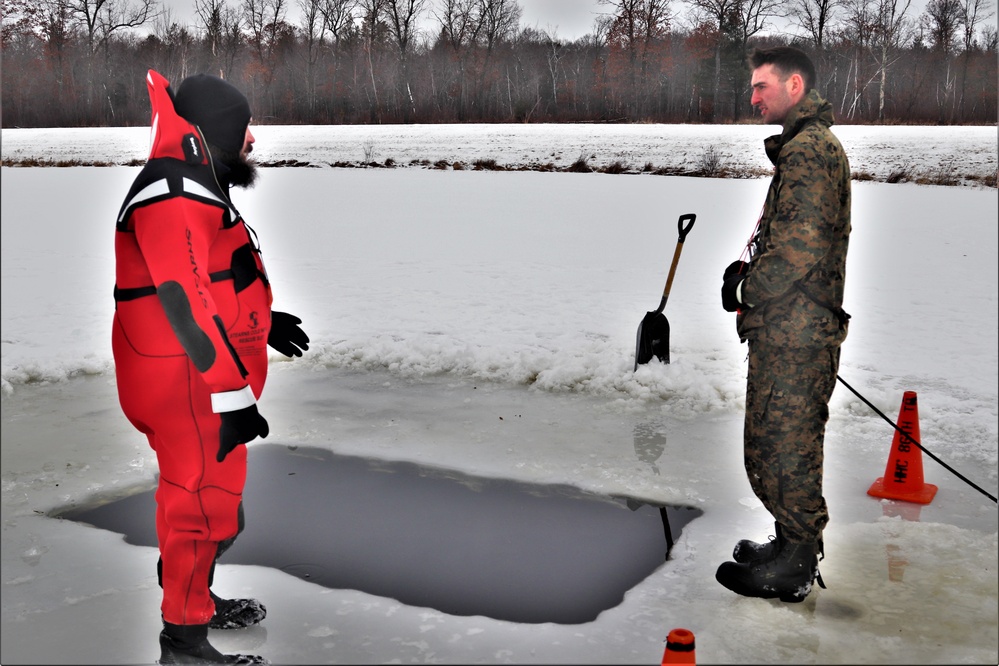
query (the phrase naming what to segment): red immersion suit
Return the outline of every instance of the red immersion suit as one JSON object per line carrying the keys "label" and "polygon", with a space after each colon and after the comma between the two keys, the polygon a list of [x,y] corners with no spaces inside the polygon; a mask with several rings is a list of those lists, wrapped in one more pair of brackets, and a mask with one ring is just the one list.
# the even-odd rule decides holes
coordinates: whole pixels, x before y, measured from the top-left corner
{"label": "red immersion suit", "polygon": [[148,162],[136,178],[121,209],[116,226],[116,303],[112,339],[120,404],[129,421],[148,437],[159,463],[156,524],[162,563],[163,619],[171,624],[205,624],[212,618],[214,606],[209,594],[209,577],[219,542],[237,536],[239,509],[246,476],[246,447],[238,446],[220,463],[216,461],[221,423],[220,413],[249,407],[260,397],[267,371],[267,342],[271,319],[271,291],[254,238],[229,199],[196,128],[175,113],[167,80],[150,70],[147,80],[153,110],[152,145]]}

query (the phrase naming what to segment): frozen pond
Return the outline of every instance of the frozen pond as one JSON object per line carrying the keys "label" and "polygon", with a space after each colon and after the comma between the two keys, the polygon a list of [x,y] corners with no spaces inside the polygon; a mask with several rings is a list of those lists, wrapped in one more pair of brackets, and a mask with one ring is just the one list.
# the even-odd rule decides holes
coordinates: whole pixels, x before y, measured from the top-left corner
{"label": "frozen pond", "polygon": [[[701,663],[997,663],[997,505],[936,464],[924,459],[926,481],[940,488],[927,506],[871,498],[866,491],[884,473],[893,431],[866,404],[838,385],[829,409],[824,490],[831,511],[821,571],[827,586],[797,605],[736,597],[713,577],[739,538],[766,539],[774,524],[749,487],[740,457],[746,352],[719,301],[720,272],[738,255],[759,213],[768,181],[597,174],[484,172],[426,169],[264,169],[258,187],[235,195],[236,203],[259,234],[279,309],[301,315],[314,344],[302,359],[274,358],[261,406],[272,433],[250,447],[252,457],[271,446],[424,469],[455,477],[575,489],[586,497],[637,498],[652,506],[694,507],[704,513],[684,526],[667,561],[654,568],[592,622],[520,622],[446,612],[355,589],[324,587],[270,565],[224,563],[216,573],[217,593],[263,600],[269,616],[258,628],[212,635],[220,649],[261,654],[275,663],[659,663],[670,628],[693,630]],[[150,489],[156,474],[155,456],[118,407],[109,343],[113,301],[113,219],[137,168],[4,168],[3,178],[2,663],[152,664],[160,625],[155,547],[130,545],[116,532],[49,517],[52,510]],[[922,444],[995,495],[999,414],[995,188],[856,182],[845,308],[853,315],[839,373],[893,419],[905,391],[918,392]],[[996,172],[996,129],[872,128],[865,140],[842,133],[855,168]],[[561,164],[580,155],[583,135],[512,128],[440,128],[434,146],[409,150],[413,135],[377,139],[381,156],[458,158],[479,154],[510,165],[561,148]],[[677,215],[696,212],[665,313],[671,325],[671,364],[634,365],[636,325],[659,301],[676,240]],[[716,140],[695,132],[656,144],[636,134],[593,147],[598,160],[631,150],[640,164],[645,150],[690,162]],[[262,158],[330,159],[325,140],[311,155],[310,133],[277,127],[257,138]],[[94,140],[55,136],[51,150],[93,150],[119,163],[135,158],[122,146],[149,133],[80,130]],[[291,507],[272,520],[254,502],[244,537],[279,532],[298,521]],[[744,126],[731,162],[759,159],[764,126]],[[46,159],[46,131],[3,131],[3,155],[37,142]],[[342,150],[359,160],[366,136]],[[663,539],[662,526],[648,516],[650,532]],[[644,514],[611,506],[631,520]],[[313,537],[298,528],[293,543]]]}

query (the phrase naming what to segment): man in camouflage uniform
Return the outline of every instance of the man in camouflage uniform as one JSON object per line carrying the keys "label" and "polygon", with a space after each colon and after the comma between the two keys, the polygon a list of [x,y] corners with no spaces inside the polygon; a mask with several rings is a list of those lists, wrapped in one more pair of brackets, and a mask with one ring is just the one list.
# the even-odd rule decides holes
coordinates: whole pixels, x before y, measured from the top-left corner
{"label": "man in camouflage uniform", "polygon": [[842,310],[851,203],[850,170],[844,150],[829,128],[833,123],[832,106],[813,89],[816,74],[809,58],[796,48],[780,47],[751,53],[752,104],[759,108],[765,122],[783,125],[782,133],[765,139],[765,150],[776,167],[757,230],[742,260],[732,263],[723,275],[722,299],[725,310],[738,312],[737,329],[741,340],[750,343],[744,433],[745,465],[753,490],[776,520],[776,537],[766,544],[740,540],[733,553],[734,562],[722,563],[715,576],[721,584],[741,595],[799,602],[807,596],[818,575],[818,563],[828,512],[822,493],[823,442],[829,401],[836,383],[841,344],[846,337],[848,315]]}

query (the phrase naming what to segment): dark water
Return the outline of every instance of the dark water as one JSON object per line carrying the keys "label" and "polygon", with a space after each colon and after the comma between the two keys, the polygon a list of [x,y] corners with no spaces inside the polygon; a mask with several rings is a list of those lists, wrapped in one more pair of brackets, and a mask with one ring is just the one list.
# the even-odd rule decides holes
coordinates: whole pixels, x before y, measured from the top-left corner
{"label": "dark water", "polygon": [[[603,497],[566,486],[539,485],[479,477],[412,464],[344,456],[318,449],[259,444],[249,450],[249,474],[244,495],[246,529],[221,559],[221,563],[270,566],[328,588],[354,589],[455,615],[482,615],[515,622],[576,624],[593,621],[600,612],[621,603],[624,593],[665,563],[679,529],[702,512],[691,508],[654,506],[630,499]],[[55,515],[124,534],[128,543],[155,547],[155,504],[153,490],[100,505],[60,511]]]}

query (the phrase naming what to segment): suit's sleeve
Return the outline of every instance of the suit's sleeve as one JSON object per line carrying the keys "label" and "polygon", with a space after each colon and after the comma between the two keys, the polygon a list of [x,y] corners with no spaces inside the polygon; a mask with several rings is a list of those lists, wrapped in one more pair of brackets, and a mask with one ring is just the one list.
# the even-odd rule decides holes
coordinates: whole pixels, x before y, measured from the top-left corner
{"label": "suit's sleeve", "polygon": [[221,227],[221,210],[217,207],[180,197],[174,197],[133,211],[133,226],[137,242],[172,330],[164,331],[164,335],[175,335],[195,367],[211,390],[213,412],[233,411],[254,404],[255,399],[246,378],[248,373],[226,335],[224,326],[208,287],[210,280],[208,266],[209,250]]}

